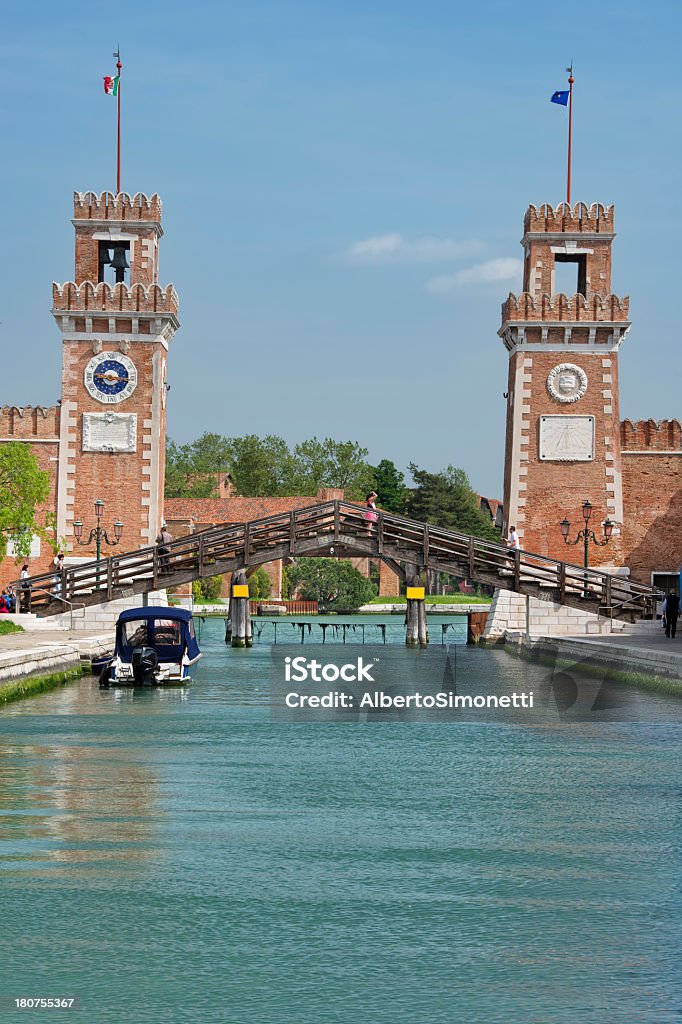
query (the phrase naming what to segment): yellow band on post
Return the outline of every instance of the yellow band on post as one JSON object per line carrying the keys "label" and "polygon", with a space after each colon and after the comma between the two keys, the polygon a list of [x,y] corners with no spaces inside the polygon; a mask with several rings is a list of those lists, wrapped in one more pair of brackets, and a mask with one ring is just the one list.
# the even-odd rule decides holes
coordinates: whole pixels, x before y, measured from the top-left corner
{"label": "yellow band on post", "polygon": [[407,587],[407,599],[424,599],[425,595],[425,587]]}
{"label": "yellow band on post", "polygon": [[232,590],[232,597],[249,597],[249,590],[248,585],[233,585]]}

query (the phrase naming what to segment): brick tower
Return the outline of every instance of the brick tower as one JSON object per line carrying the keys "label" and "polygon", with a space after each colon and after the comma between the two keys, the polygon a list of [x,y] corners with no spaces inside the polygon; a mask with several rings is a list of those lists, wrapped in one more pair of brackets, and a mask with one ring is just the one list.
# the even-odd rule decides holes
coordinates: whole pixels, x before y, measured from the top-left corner
{"label": "brick tower", "polygon": [[[607,516],[618,525],[607,547],[590,546],[590,565],[622,566],[620,526],[623,521],[623,509],[618,392],[618,351],[628,331],[628,299],[611,295],[611,247],[614,236],[613,206],[577,204],[528,208],[524,220],[524,282],[521,296],[510,294],[502,309],[502,325],[499,333],[509,353],[504,495],[505,531],[516,524],[523,548],[563,560],[581,561],[582,549],[565,546],[559,524],[566,515],[571,522],[571,540],[584,525],[581,512],[582,501],[590,500],[594,510],[590,526],[599,537],[602,522]],[[576,272],[575,295],[557,294],[555,287],[556,264],[572,264]]]}
{"label": "brick tower", "polygon": [[158,195],[74,193],[75,281],[53,286],[53,313],[62,335],[62,394],[59,435],[59,466],[57,496],[57,530],[73,555],[92,555],[93,550],[75,545],[73,522],[79,518],[84,522],[84,537],[95,524],[94,503],[97,498],[105,502],[102,525],[110,529],[116,518],[125,523],[121,546],[124,550],[153,544],[163,511],[166,417],[166,372],[169,343],[177,328],[178,297],[173,287],[158,285],[158,243],[161,236],[161,201]]}

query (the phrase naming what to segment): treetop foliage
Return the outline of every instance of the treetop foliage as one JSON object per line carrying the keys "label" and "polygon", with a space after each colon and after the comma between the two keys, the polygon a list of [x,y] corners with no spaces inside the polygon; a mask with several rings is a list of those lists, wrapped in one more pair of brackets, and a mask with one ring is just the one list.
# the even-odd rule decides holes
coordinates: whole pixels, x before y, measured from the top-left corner
{"label": "treetop foliage", "polygon": [[488,515],[479,508],[477,497],[470,485],[467,475],[463,470],[450,465],[442,472],[430,473],[411,463],[409,468],[417,488],[412,491],[408,500],[408,513],[411,518],[486,539],[499,541],[499,534]]}
{"label": "treetop foliage", "polygon": [[291,450],[284,439],[275,435],[261,437],[252,434],[241,437],[228,438],[212,433],[206,433],[194,441],[180,446],[169,440],[166,455],[166,493],[168,497],[209,497],[215,494],[219,473],[230,472],[237,495],[246,496],[265,496],[316,495],[320,488],[343,488],[349,500],[361,500],[374,486],[374,474],[366,459],[368,451],[353,441],[338,442],[328,437],[321,441],[316,437],[298,444]]}
{"label": "treetop foliage", "polygon": [[405,476],[390,459],[383,459],[373,467],[367,460],[368,450],[355,441],[338,441],[314,437],[290,447],[284,439],[276,435],[261,437],[253,434],[230,438],[213,433],[204,433],[201,437],[182,446],[168,441],[166,463],[166,493],[168,497],[210,497],[216,494],[220,474],[230,473],[236,494],[247,497],[304,495],[315,496],[321,488],[343,488],[346,500],[363,503],[368,492],[376,490],[378,508],[488,539],[500,539],[489,517],[479,509],[477,498],[464,471],[451,465],[436,473],[430,473],[411,463],[410,470],[414,483],[412,489],[406,484]]}

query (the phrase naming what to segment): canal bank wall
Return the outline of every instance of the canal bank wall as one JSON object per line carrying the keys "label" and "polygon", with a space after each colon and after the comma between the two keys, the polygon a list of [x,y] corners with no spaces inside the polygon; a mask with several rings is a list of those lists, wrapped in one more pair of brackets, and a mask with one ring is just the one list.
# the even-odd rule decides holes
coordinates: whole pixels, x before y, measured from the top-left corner
{"label": "canal bank wall", "polygon": [[598,674],[604,678],[649,690],[682,698],[682,637],[679,651],[673,646],[677,641],[666,640],[664,636],[656,636],[653,631],[598,638],[544,636],[535,638],[520,632],[508,631],[504,637],[504,648],[510,653],[560,669],[572,667],[585,674]]}
{"label": "canal bank wall", "polygon": [[546,636],[601,635],[622,630],[624,624],[620,621],[600,617],[594,613],[556,603],[549,598],[541,599],[499,589],[494,594],[484,634],[484,641],[502,641],[508,632],[521,632],[535,636]]}
{"label": "canal bank wall", "polygon": [[108,632],[84,637],[52,630],[41,629],[35,632],[15,633],[0,637],[0,705],[50,689],[90,671],[93,658],[113,648],[113,633]]}

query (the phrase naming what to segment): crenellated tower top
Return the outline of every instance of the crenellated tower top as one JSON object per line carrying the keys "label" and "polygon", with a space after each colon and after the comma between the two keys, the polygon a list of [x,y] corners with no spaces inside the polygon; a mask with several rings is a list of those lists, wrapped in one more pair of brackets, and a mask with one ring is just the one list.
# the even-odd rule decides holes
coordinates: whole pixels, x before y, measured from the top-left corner
{"label": "crenellated tower top", "polygon": [[595,294],[605,297],[611,294],[611,245],[614,238],[614,207],[597,203],[590,205],[579,202],[573,205],[562,203],[555,207],[548,204],[528,207],[524,219],[524,235],[521,243],[524,248],[524,274],[523,291],[537,297],[544,294],[551,295],[570,289],[557,287],[557,264],[572,264],[576,270],[575,281],[569,292],[588,297]]}
{"label": "crenellated tower top", "polygon": [[88,281],[95,285],[102,282],[149,286],[158,284],[158,242],[163,233],[161,222],[162,203],[158,193],[150,195],[88,191],[74,193],[75,261],[75,281],[78,286]]}
{"label": "crenellated tower top", "polygon": [[172,285],[160,286],[159,281],[159,240],[164,233],[161,226],[162,202],[158,194],[74,191],[73,223],[75,230],[75,273],[71,281],[53,285],[53,312],[65,339],[76,339],[91,334],[97,321],[97,333],[125,337],[160,337],[166,345],[178,325],[178,297]]}
{"label": "crenellated tower top", "polygon": [[81,220],[132,221],[148,221],[161,223],[162,202],[157,192],[149,196],[143,193],[136,193],[132,196],[124,191],[117,194],[107,191],[100,193],[75,191],[74,196],[74,219]]}
{"label": "crenellated tower top", "polygon": [[499,332],[509,350],[536,344],[558,350],[569,345],[618,349],[630,325],[628,318],[628,298],[612,295],[612,243],[615,237],[613,205],[572,203],[529,205],[524,216],[524,233],[521,242],[524,249],[523,287],[518,297],[512,293],[502,307],[502,326]]}
{"label": "crenellated tower top", "polygon": [[561,203],[554,207],[550,204],[529,205],[524,217],[524,234],[534,233],[589,234],[614,235],[614,206],[598,203],[589,205],[583,202],[578,202],[574,204]]}

